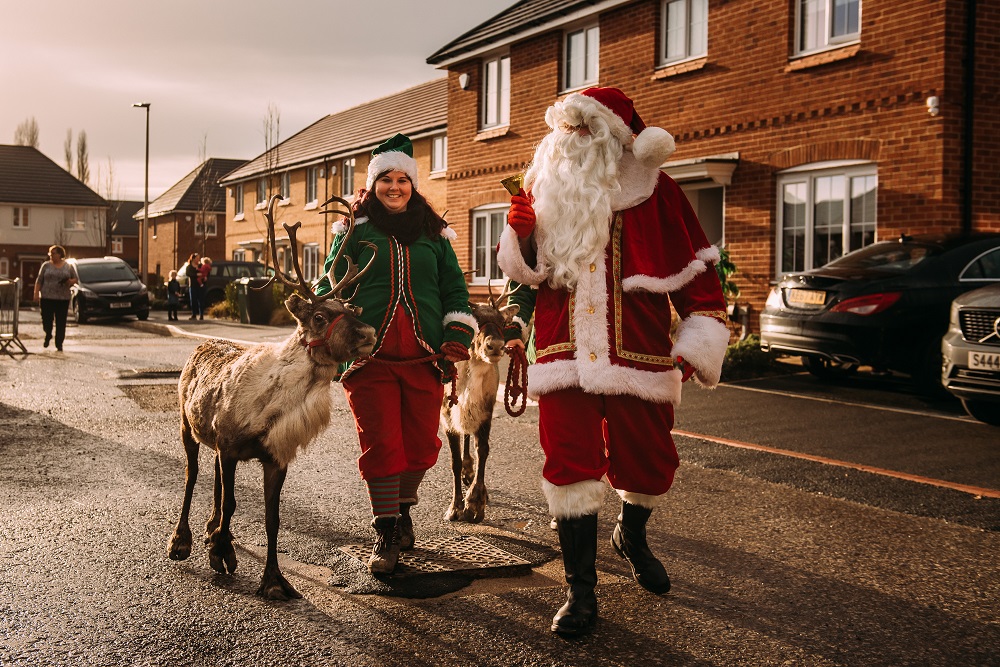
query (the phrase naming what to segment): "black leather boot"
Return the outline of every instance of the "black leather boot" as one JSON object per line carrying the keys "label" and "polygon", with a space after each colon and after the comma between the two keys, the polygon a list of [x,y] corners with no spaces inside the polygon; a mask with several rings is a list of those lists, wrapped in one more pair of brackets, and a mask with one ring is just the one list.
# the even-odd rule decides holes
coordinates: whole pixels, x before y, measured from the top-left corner
{"label": "black leather boot", "polygon": [[369,570],[374,575],[390,575],[394,570],[398,560],[400,549],[396,515],[373,519],[372,526],[375,532],[375,541],[373,545],[372,553],[368,561]]}
{"label": "black leather boot", "polygon": [[653,555],[648,546],[646,536],[646,523],[653,510],[622,501],[622,511],[611,537],[611,543],[616,552],[629,563],[636,581],[648,591],[660,595],[669,591],[671,586],[669,577],[660,561]]}
{"label": "black leather boot", "polygon": [[563,636],[570,637],[581,636],[590,632],[597,618],[597,603],[595,588],[597,582],[596,563],[597,537],[597,514],[568,519],[561,518],[556,522],[563,558],[566,580],[569,585],[566,602],[558,611],[553,619],[551,630]]}

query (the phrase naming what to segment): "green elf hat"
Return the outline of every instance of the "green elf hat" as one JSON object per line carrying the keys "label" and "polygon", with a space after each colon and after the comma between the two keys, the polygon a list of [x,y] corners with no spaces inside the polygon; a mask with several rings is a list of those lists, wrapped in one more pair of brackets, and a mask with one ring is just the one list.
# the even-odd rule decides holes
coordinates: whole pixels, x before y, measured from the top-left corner
{"label": "green elf hat", "polygon": [[415,190],[418,184],[418,173],[417,164],[413,156],[412,143],[408,137],[398,133],[373,149],[372,158],[368,165],[366,185],[366,190],[371,190],[376,179],[382,174],[388,171],[402,171],[408,176]]}

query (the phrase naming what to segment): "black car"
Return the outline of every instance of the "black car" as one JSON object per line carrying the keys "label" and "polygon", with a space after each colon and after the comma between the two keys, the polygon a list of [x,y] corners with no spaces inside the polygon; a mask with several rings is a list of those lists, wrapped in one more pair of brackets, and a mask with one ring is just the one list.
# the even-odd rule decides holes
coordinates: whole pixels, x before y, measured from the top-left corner
{"label": "black car", "polygon": [[138,276],[128,263],[119,258],[110,256],[101,258],[86,258],[74,260],[80,282],[71,289],[71,309],[77,323],[82,324],[95,317],[118,317],[134,315],[141,320],[147,320],[150,310],[150,301],[146,285],[141,282]]}
{"label": "black car", "polygon": [[951,301],[962,293],[1000,280],[1000,234],[902,236],[896,240],[879,242],[847,254],[819,268],[783,277],[770,294],[760,318],[762,349],[801,356],[808,370],[818,376],[854,371],[860,364],[870,366],[877,372],[899,371],[912,377],[919,387],[931,393],[940,390],[941,340],[947,329]]}
{"label": "black car", "polygon": [[255,278],[267,277],[274,274],[274,270],[257,262],[229,261],[213,262],[204,291],[204,303],[206,307],[221,301],[225,298],[225,287],[230,283],[244,277]]}

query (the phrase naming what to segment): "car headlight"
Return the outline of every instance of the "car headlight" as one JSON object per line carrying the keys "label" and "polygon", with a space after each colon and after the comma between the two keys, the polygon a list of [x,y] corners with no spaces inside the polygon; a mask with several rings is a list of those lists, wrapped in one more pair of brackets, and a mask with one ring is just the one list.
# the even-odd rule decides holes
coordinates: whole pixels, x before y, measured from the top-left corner
{"label": "car headlight", "polygon": [[147,294],[148,293],[148,289],[144,284],[140,289],[138,293],[139,297]]}
{"label": "car headlight", "polygon": [[766,308],[774,310],[780,310],[783,306],[782,300],[780,292],[780,288],[772,288],[770,291],[765,304]]}
{"label": "car headlight", "polygon": [[78,286],[77,295],[79,297],[81,296],[87,298],[96,298],[97,294],[91,290],[85,287]]}

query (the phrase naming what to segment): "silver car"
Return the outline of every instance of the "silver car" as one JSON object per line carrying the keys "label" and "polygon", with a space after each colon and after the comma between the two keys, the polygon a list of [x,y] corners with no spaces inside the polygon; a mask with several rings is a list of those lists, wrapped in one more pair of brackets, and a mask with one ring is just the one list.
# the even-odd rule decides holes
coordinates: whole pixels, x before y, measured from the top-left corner
{"label": "silver car", "polygon": [[994,284],[965,293],[954,300],[951,307],[949,330],[942,340],[942,383],[947,390],[959,398],[968,414],[980,421],[1000,427],[1000,284]]}

